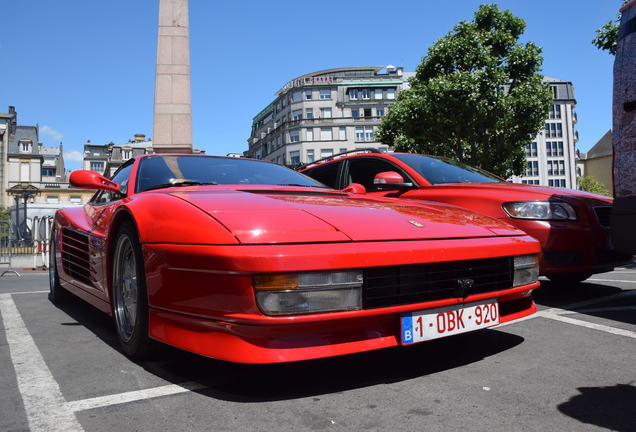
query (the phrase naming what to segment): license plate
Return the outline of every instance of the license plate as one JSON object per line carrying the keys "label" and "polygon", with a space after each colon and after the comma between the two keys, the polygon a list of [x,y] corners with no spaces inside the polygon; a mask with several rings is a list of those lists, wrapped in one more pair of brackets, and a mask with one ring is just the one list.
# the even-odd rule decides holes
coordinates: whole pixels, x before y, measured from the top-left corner
{"label": "license plate", "polygon": [[402,314],[401,323],[402,344],[409,344],[443,337],[458,334],[489,327],[499,324],[499,309],[497,301],[489,300],[485,301],[430,310],[419,311]]}

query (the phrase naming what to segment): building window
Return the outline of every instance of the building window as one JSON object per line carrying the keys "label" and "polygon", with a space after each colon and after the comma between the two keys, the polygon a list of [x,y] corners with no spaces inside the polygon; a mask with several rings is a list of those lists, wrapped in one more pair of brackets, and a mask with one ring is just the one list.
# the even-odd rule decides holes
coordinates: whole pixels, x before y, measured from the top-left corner
{"label": "building window", "polygon": [[306,155],[307,163],[309,163],[314,162],[315,159],[314,154],[314,150],[307,150],[306,153],[307,157]]}
{"label": "building window", "polygon": [[127,160],[131,158],[132,156],[132,150],[130,149],[123,149],[122,152],[122,160]]}
{"label": "building window", "polygon": [[553,99],[557,99],[558,97],[558,91],[557,86],[553,85],[554,86],[550,86],[551,91],[552,93]]}
{"label": "building window", "polygon": [[313,112],[313,108],[307,108],[305,111],[305,115],[306,119],[313,119],[314,117]]}
{"label": "building window", "polygon": [[562,133],[562,124],[560,123],[546,123],[545,128],[545,136],[549,138],[559,138],[563,136]]}
{"label": "building window", "polygon": [[311,100],[313,99],[313,95],[311,90],[306,90],[305,93],[305,99],[307,100]]}
{"label": "building window", "polygon": [[564,147],[563,142],[557,142],[558,148],[558,156],[563,156],[564,154]]}
{"label": "building window", "polygon": [[321,141],[328,141],[332,140],[332,129],[330,128],[321,128],[320,133],[320,137]]}
{"label": "building window", "polygon": [[382,99],[383,97],[383,90],[381,89],[375,89],[374,94],[375,99]]}
{"label": "building window", "polygon": [[355,130],[355,141],[363,141],[364,139],[364,128],[362,127],[356,127]]}
{"label": "building window", "polygon": [[325,100],[331,99],[331,90],[329,89],[325,89],[327,90],[320,90],[320,99]]}
{"label": "building window", "polygon": [[359,118],[360,116],[360,110],[357,108],[352,108],[351,111],[351,116],[354,118]]}
{"label": "building window", "polygon": [[561,187],[565,188],[566,186],[566,180],[564,179],[560,179],[560,187]]}
{"label": "building window", "polygon": [[51,168],[42,168],[42,172],[41,175],[46,177],[50,177],[55,176],[55,169]]}
{"label": "building window", "polygon": [[289,154],[290,159],[290,163],[293,165],[299,164],[300,162],[300,152],[298,151],[291,151]]}
{"label": "building window", "polygon": [[557,104],[552,104],[550,108],[549,118],[552,119],[561,119],[561,105]]}
{"label": "building window", "polygon": [[547,161],[547,174],[548,176],[552,176],[554,174],[553,165],[553,161]]}
{"label": "building window", "polygon": [[548,182],[548,186],[553,187],[554,187],[554,181],[553,179],[549,179]]}
{"label": "building window", "polygon": [[364,108],[364,117],[371,117],[372,115],[372,109],[370,108]]}
{"label": "building window", "polygon": [[527,164],[526,176],[538,176],[539,174],[538,161],[528,161]]}
{"label": "building window", "polygon": [[321,155],[320,153],[321,159],[333,156],[333,149],[321,149]]}
{"label": "building window", "polygon": [[529,157],[537,157],[537,143],[535,142],[531,142],[533,143],[528,144],[525,146],[526,152],[526,156]]}
{"label": "building window", "polygon": [[313,141],[313,130],[312,128],[308,128],[307,130],[306,128],[306,140],[309,141]]}
{"label": "building window", "polygon": [[104,169],[104,162],[100,161],[91,161],[90,164],[90,170],[99,172],[100,174],[103,173]]}
{"label": "building window", "polygon": [[47,203],[59,203],[59,196],[57,195],[47,195]]}
{"label": "building window", "polygon": [[289,132],[289,138],[291,143],[298,142],[300,141],[300,135],[299,130],[294,130]]}
{"label": "building window", "polygon": [[374,141],[374,136],[373,127],[365,127],[365,141]]}
{"label": "building window", "polygon": [[387,99],[395,99],[395,89],[389,88],[391,89],[387,89]]}
{"label": "building window", "polygon": [[321,118],[331,118],[332,116],[332,109],[330,108],[320,108],[321,114]]}
{"label": "building window", "polygon": [[81,202],[81,196],[73,195],[71,195],[70,198],[70,202],[76,204],[80,204]]}
{"label": "building window", "polygon": [[20,165],[20,181],[23,182],[29,182],[30,180],[30,166],[29,162],[21,162]]}
{"label": "building window", "polygon": [[294,110],[292,114],[293,120],[301,120],[302,118],[302,110]]}
{"label": "building window", "polygon": [[31,152],[32,142],[33,141],[27,140],[20,140],[19,143],[19,151],[22,153],[29,153]]}
{"label": "building window", "polygon": [[339,153],[345,153],[347,152],[347,148],[340,148],[339,151]]}
{"label": "building window", "polygon": [[565,162],[564,160],[560,160],[559,162],[558,160],[559,168],[559,175],[565,175]]}
{"label": "building window", "polygon": [[301,91],[296,91],[292,93],[291,101],[294,102],[300,102],[301,100]]}
{"label": "building window", "polygon": [[370,99],[370,89],[364,88],[366,89],[362,89],[362,99]]}
{"label": "building window", "polygon": [[339,130],[339,139],[342,140],[346,140],[346,127],[340,127]]}
{"label": "building window", "polygon": [[381,117],[385,115],[385,111],[383,107],[379,107],[377,108],[376,109],[376,116]]}
{"label": "building window", "polygon": [[349,89],[349,99],[352,100],[357,100],[358,98],[358,89]]}

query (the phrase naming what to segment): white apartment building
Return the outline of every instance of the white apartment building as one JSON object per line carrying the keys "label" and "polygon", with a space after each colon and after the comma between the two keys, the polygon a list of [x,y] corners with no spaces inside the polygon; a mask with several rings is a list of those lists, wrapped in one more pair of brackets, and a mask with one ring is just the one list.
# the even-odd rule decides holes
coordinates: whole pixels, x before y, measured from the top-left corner
{"label": "white apartment building", "polygon": [[525,175],[512,177],[512,182],[519,183],[568,188],[574,189],[577,187],[576,174],[576,144],[578,140],[578,133],[575,128],[577,117],[574,109],[576,104],[573,84],[569,82],[545,76],[544,81],[550,85],[553,97],[553,102],[543,131],[536,136],[532,143],[526,146],[527,166]]}
{"label": "white apartment building", "polygon": [[387,150],[388,146],[376,141],[375,132],[390,105],[394,103],[396,96],[407,84],[406,80],[413,73],[405,73],[401,67],[388,66],[384,67],[357,67],[329,69],[315,72],[293,79],[277,92],[274,100],[253,118],[251,135],[248,141],[249,147],[244,155],[291,166],[307,163],[342,152],[362,148],[376,148]]}

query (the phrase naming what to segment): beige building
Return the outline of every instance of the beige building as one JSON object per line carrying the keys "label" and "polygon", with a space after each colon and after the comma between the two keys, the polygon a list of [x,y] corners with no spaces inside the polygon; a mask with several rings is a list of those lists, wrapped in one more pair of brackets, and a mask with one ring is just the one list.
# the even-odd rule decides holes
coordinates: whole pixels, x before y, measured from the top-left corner
{"label": "beige building", "polygon": [[407,75],[401,67],[388,66],[384,67],[357,67],[329,69],[307,74],[291,80],[276,93],[276,98],[253,118],[252,129],[246,156],[291,166],[310,162],[349,150],[372,147],[387,150],[388,146],[375,140],[375,133],[389,106],[395,102],[396,95],[407,85]]}
{"label": "beige building", "polygon": [[579,162],[582,167],[581,172],[581,176],[588,176],[593,178],[603,184],[608,191],[613,191],[613,178],[612,174],[613,160],[612,131],[610,130],[586,153],[581,154]]}

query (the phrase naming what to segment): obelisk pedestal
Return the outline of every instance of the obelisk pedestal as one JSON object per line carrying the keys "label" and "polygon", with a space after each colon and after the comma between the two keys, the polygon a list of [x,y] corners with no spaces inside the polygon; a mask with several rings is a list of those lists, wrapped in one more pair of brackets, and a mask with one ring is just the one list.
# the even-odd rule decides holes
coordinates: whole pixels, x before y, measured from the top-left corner
{"label": "obelisk pedestal", "polygon": [[190,74],[188,0],[160,0],[155,90],[153,140],[153,148],[156,153],[192,153],[192,120]]}

